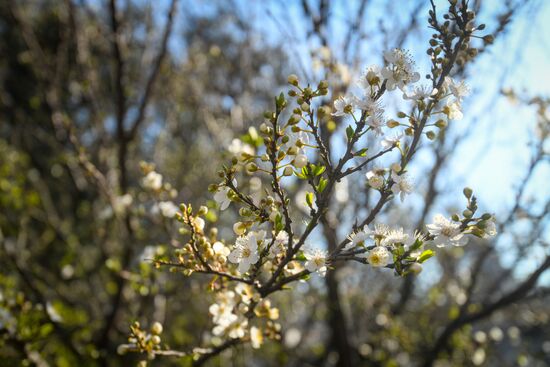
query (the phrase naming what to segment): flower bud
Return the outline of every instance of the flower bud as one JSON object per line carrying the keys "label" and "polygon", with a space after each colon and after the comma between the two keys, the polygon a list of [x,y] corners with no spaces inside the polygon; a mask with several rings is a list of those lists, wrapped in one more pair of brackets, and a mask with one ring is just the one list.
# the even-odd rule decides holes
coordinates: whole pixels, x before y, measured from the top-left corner
{"label": "flower bud", "polygon": [[386,124],[387,126],[387,127],[391,128],[395,128],[395,127],[399,126],[399,122],[395,120],[391,119],[389,120],[388,120]]}
{"label": "flower bud", "polygon": [[409,269],[411,273],[415,274],[419,274],[423,269],[422,265],[418,263],[414,263],[410,265]]}
{"label": "flower bud", "polygon": [[298,123],[301,119],[301,116],[296,114],[292,114],[288,121],[289,125],[294,125]]}
{"label": "flower bud", "polygon": [[198,215],[203,216],[207,214],[208,213],[208,209],[205,205],[199,207]]}
{"label": "flower bud", "polygon": [[438,119],[440,120],[436,121],[435,126],[441,129],[441,128],[445,128],[447,126],[447,122],[444,120],[442,119]]}
{"label": "flower bud", "polygon": [[473,190],[471,188],[467,187],[463,189],[463,193],[465,197],[469,199],[469,197],[470,199],[473,193]]}
{"label": "flower bud", "polygon": [[239,209],[239,215],[243,217],[246,217],[251,215],[253,213],[247,208],[243,207]]}
{"label": "flower bud", "polygon": [[462,213],[465,218],[471,218],[473,216],[473,212],[470,210],[467,209],[462,212],[464,213]]}
{"label": "flower bud", "polygon": [[153,335],[151,339],[151,340],[153,343],[153,344],[157,345],[161,343],[161,338],[157,335]]}
{"label": "flower bud", "polygon": [[248,173],[252,173],[257,171],[258,170],[258,166],[253,162],[251,162],[246,165],[246,169]]}
{"label": "flower bud", "polygon": [[292,75],[289,75],[287,80],[289,84],[294,85],[292,86],[297,86],[299,82],[298,76],[294,74],[290,74]]}
{"label": "flower bud", "polygon": [[269,128],[270,130],[269,126],[266,125],[268,124],[262,123],[259,128],[261,133],[268,134],[269,132]]}
{"label": "flower bud", "polygon": [[393,163],[391,166],[392,171],[396,172],[397,173],[401,171],[401,165],[398,163]]}
{"label": "flower bud", "polygon": [[405,113],[401,111],[397,113],[397,115],[399,118],[403,118],[407,116],[406,113]]}
{"label": "flower bud", "polygon": [[326,80],[322,80],[318,85],[318,89],[327,89],[329,85],[328,86],[328,81]]}
{"label": "flower bud", "polygon": [[300,169],[307,165],[308,161],[307,156],[303,154],[298,154],[294,159],[292,163],[296,168]]}
{"label": "flower bud", "polygon": [[246,231],[246,226],[245,224],[241,222],[238,222],[233,225],[233,227],[234,233],[238,235],[239,236],[243,235]]}
{"label": "flower bud", "polygon": [[298,154],[299,151],[297,147],[293,146],[291,147],[287,150],[287,154],[290,155],[294,155]]}
{"label": "flower bud", "polygon": [[492,35],[487,35],[483,37],[483,41],[488,44],[492,44],[494,41],[494,36]]}
{"label": "flower bud", "polygon": [[154,335],[160,335],[163,331],[163,327],[161,323],[159,322],[155,322],[151,327],[151,333]]}
{"label": "flower bud", "polygon": [[309,110],[310,107],[309,104],[305,102],[301,104],[300,107],[304,112],[310,111]]}
{"label": "flower bud", "polygon": [[292,175],[294,171],[293,171],[292,167],[288,166],[284,168],[283,175],[286,176],[290,176]]}
{"label": "flower bud", "polygon": [[432,131],[428,131],[427,133],[426,131],[426,135],[428,139],[433,140],[436,138],[436,134]]}

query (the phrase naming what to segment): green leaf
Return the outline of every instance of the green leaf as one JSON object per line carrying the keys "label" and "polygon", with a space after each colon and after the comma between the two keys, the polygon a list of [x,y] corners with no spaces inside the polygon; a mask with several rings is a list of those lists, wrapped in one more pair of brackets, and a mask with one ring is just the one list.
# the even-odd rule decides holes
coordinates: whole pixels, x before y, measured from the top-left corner
{"label": "green leaf", "polygon": [[420,263],[422,263],[424,262],[435,255],[435,252],[431,250],[428,249],[423,252],[422,253],[419,257],[417,261]]}
{"label": "green leaf", "polygon": [[306,180],[307,178],[308,177],[304,175],[300,172],[296,171],[294,171],[294,174],[299,178],[303,180]]}
{"label": "green leaf", "polygon": [[276,107],[279,112],[286,106],[286,102],[284,94],[281,92],[279,96],[275,98]]}
{"label": "green leaf", "polygon": [[346,133],[348,140],[351,140],[352,139],[354,134],[354,130],[351,126],[350,124],[346,129]]}
{"label": "green leaf", "polygon": [[420,239],[416,239],[414,243],[410,248],[410,251],[413,251],[419,249],[423,244],[423,243]]}
{"label": "green leaf", "polygon": [[275,230],[278,232],[282,230],[283,230],[284,226],[282,221],[282,217],[281,214],[277,214],[275,220]]}
{"label": "green leaf", "polygon": [[355,153],[354,155],[360,157],[365,157],[368,150],[368,148],[364,148],[360,150]]}
{"label": "green leaf", "polygon": [[296,260],[301,261],[305,261],[307,260],[303,252],[304,251],[300,251],[295,257]]}
{"label": "green leaf", "polygon": [[309,192],[307,192],[306,195],[306,201],[307,205],[311,208],[313,207],[313,203],[314,197],[313,193]]}
{"label": "green leaf", "polygon": [[328,181],[327,179],[323,178],[321,178],[317,187],[317,191],[320,193],[323,192],[327,185]]}
{"label": "green leaf", "polygon": [[319,165],[320,166],[315,166],[313,170],[313,174],[314,176],[318,176],[325,172],[326,168],[325,166]]}

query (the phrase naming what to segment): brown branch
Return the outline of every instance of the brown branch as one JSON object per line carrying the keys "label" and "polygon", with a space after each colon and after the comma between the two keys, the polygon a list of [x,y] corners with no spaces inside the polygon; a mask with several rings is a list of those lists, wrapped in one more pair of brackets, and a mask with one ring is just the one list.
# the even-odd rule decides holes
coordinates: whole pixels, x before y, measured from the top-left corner
{"label": "brown branch", "polygon": [[131,126],[128,136],[127,135],[128,140],[132,140],[135,136],[140,126],[145,118],[145,112],[153,92],[155,84],[158,78],[159,72],[168,50],[168,41],[172,32],[175,15],[176,13],[178,0],[172,0],[168,13],[166,23],[161,42],[161,46],[154,62],[152,71],[147,81],[143,97],[138,109],[138,113]]}

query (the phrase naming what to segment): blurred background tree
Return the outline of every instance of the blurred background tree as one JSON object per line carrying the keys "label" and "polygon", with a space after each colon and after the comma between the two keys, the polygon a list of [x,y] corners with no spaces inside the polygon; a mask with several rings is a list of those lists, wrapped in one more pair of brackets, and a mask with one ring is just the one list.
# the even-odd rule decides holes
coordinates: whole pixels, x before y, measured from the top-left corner
{"label": "blurred background tree", "polygon": [[[333,90],[327,103],[354,86],[350,83],[367,65],[380,61],[381,50],[406,46],[419,56],[425,51],[430,33],[425,21],[429,2],[405,1],[396,12],[395,2],[309,0],[285,2],[211,1],[4,1],[0,3],[0,126],[0,365],[122,366],[137,362],[136,356],[118,355],[117,346],[124,341],[130,321],[165,323],[163,340],[179,350],[197,346],[209,331],[207,282],[152,268],[148,258],[171,247],[176,225],[154,212],[159,199],[198,204],[212,197],[206,192],[235,137],[247,134],[283,87],[286,75],[292,72],[312,83],[327,77]],[[412,170],[421,189],[405,210],[390,206],[383,212],[384,221],[417,227],[430,220],[434,209],[456,209],[462,203],[451,201],[467,182],[481,185],[481,208],[496,210],[500,237],[439,253],[436,261],[419,275],[398,279],[386,272],[338,263],[323,281],[301,285],[277,297],[284,338],[253,353],[247,346],[229,350],[211,364],[262,366],[389,366],[550,365],[548,289],[548,214],[550,194],[547,188],[549,113],[548,91],[538,89],[521,54],[538,55],[528,47],[544,50],[544,42],[527,33],[528,25],[548,19],[548,5],[541,1],[476,1],[472,4],[496,39],[482,45],[469,65],[452,72],[471,81],[474,92],[465,114],[469,119],[453,124],[430,145],[426,145]],[[341,182],[318,237],[319,246],[335,247],[353,220],[350,213],[369,212],[377,199],[361,180]],[[156,197],[143,188],[141,161],[152,162],[174,190],[169,197]],[[323,127],[323,137],[333,153],[342,148],[337,118]],[[484,156],[495,172],[472,179]],[[177,358],[153,361],[157,365],[179,365]],[[289,187],[301,203],[302,187]],[[540,74],[549,68],[548,62],[538,65]],[[524,71],[525,84],[514,73]],[[397,111],[401,101],[390,101]],[[509,153],[497,150],[504,144]],[[504,166],[507,177],[498,175]]]}

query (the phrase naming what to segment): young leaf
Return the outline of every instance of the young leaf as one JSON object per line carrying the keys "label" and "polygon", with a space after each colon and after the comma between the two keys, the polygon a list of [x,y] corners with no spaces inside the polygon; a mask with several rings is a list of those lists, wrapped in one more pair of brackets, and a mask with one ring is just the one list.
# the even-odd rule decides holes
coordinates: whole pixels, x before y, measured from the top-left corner
{"label": "young leaf", "polygon": [[313,207],[313,203],[314,197],[313,193],[309,192],[307,192],[306,195],[306,201],[307,205],[311,208]]}
{"label": "young leaf", "polygon": [[435,255],[434,251],[428,249],[423,252],[422,253],[419,257],[417,261],[420,263],[422,263],[424,262]]}
{"label": "young leaf", "polygon": [[351,140],[353,138],[354,132],[354,131],[350,124],[346,129],[346,133],[348,140]]}

